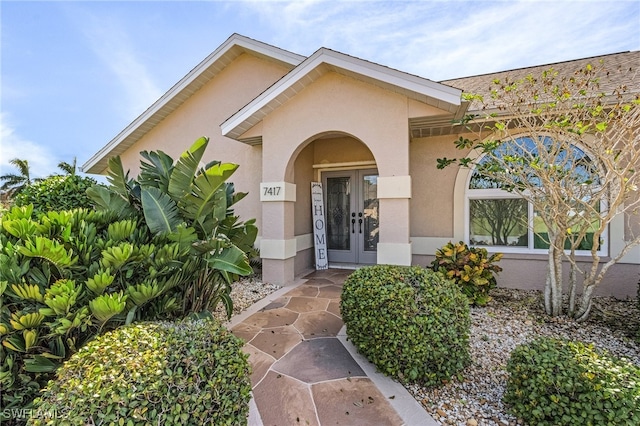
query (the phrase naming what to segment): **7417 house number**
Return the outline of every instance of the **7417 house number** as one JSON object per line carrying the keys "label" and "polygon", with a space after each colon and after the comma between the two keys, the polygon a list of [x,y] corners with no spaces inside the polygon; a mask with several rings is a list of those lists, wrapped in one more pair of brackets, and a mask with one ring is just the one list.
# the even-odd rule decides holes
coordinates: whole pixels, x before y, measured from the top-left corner
{"label": "7417 house number", "polygon": [[264,193],[263,195],[277,196],[280,194],[281,188],[280,186],[273,186],[269,187],[264,187]]}

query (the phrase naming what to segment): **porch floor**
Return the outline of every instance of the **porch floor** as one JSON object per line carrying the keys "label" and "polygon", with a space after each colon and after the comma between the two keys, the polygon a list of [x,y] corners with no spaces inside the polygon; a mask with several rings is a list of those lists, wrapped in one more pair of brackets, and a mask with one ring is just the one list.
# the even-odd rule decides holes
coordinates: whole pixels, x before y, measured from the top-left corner
{"label": "porch floor", "polygon": [[249,421],[249,425],[390,425],[436,425],[436,423],[406,390],[403,386],[376,372],[374,366],[358,353],[351,343],[347,341],[339,306],[343,282],[352,271],[348,269],[332,269],[313,272],[301,278],[296,285],[282,288],[231,321],[229,326],[234,334],[247,342],[244,347],[253,369],[251,378],[253,391]]}

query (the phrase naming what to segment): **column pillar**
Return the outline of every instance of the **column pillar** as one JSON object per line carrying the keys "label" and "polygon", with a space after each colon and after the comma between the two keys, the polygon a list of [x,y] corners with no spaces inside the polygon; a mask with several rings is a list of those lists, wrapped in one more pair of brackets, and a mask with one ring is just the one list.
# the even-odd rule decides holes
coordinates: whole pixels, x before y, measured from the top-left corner
{"label": "column pillar", "polygon": [[377,264],[411,265],[412,257],[412,251],[410,237],[410,209],[411,187],[411,176],[401,176],[379,177],[377,184],[378,197],[380,205],[380,217],[381,221],[379,242],[377,248]]}
{"label": "column pillar", "polygon": [[293,283],[295,276],[294,263],[297,250],[294,232],[294,205],[296,198],[296,185],[288,182],[262,182],[260,186],[260,197],[262,205],[262,225],[260,247],[260,253],[262,260],[263,279],[267,282],[279,285],[288,285]]}

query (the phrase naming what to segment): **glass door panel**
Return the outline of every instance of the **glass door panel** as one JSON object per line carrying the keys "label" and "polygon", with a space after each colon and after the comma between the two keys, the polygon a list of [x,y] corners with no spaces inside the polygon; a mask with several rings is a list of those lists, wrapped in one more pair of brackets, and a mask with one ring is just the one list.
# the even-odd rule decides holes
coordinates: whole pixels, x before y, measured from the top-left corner
{"label": "glass door panel", "polygon": [[364,218],[364,243],[363,247],[365,251],[375,251],[377,246],[378,241],[379,223],[378,219],[379,215],[379,202],[377,198],[377,175],[364,176],[363,183],[363,206],[362,210]]}
{"label": "glass door panel", "polygon": [[377,259],[377,245],[379,237],[379,205],[377,197],[377,170],[349,170],[323,173],[326,202],[327,244],[329,261],[335,263],[356,263],[375,264]]}
{"label": "glass door panel", "polygon": [[350,250],[351,246],[350,224],[351,202],[351,177],[328,177],[326,181],[327,203],[327,248],[331,250]]}

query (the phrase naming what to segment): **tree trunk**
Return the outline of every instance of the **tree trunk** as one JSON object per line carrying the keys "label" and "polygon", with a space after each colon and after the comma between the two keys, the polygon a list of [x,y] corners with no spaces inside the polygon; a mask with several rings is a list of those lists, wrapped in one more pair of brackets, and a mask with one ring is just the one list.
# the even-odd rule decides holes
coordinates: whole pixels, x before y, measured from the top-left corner
{"label": "tree trunk", "polygon": [[557,249],[557,240],[562,239],[555,235],[553,239],[550,238],[551,243],[549,249],[548,256],[548,271],[545,289],[545,309],[547,314],[553,316],[559,316],[562,312],[562,261],[563,251]]}
{"label": "tree trunk", "polygon": [[573,316],[577,322],[582,322],[587,319],[589,314],[592,307],[592,300],[594,292],[596,285],[585,285],[583,291],[579,308],[577,312]]}
{"label": "tree trunk", "polygon": [[[575,313],[576,303],[576,298],[577,276],[577,268],[576,264],[572,262],[571,265],[569,279],[569,300],[568,315],[573,317]],[[573,259],[575,256],[573,249],[571,255]]]}

